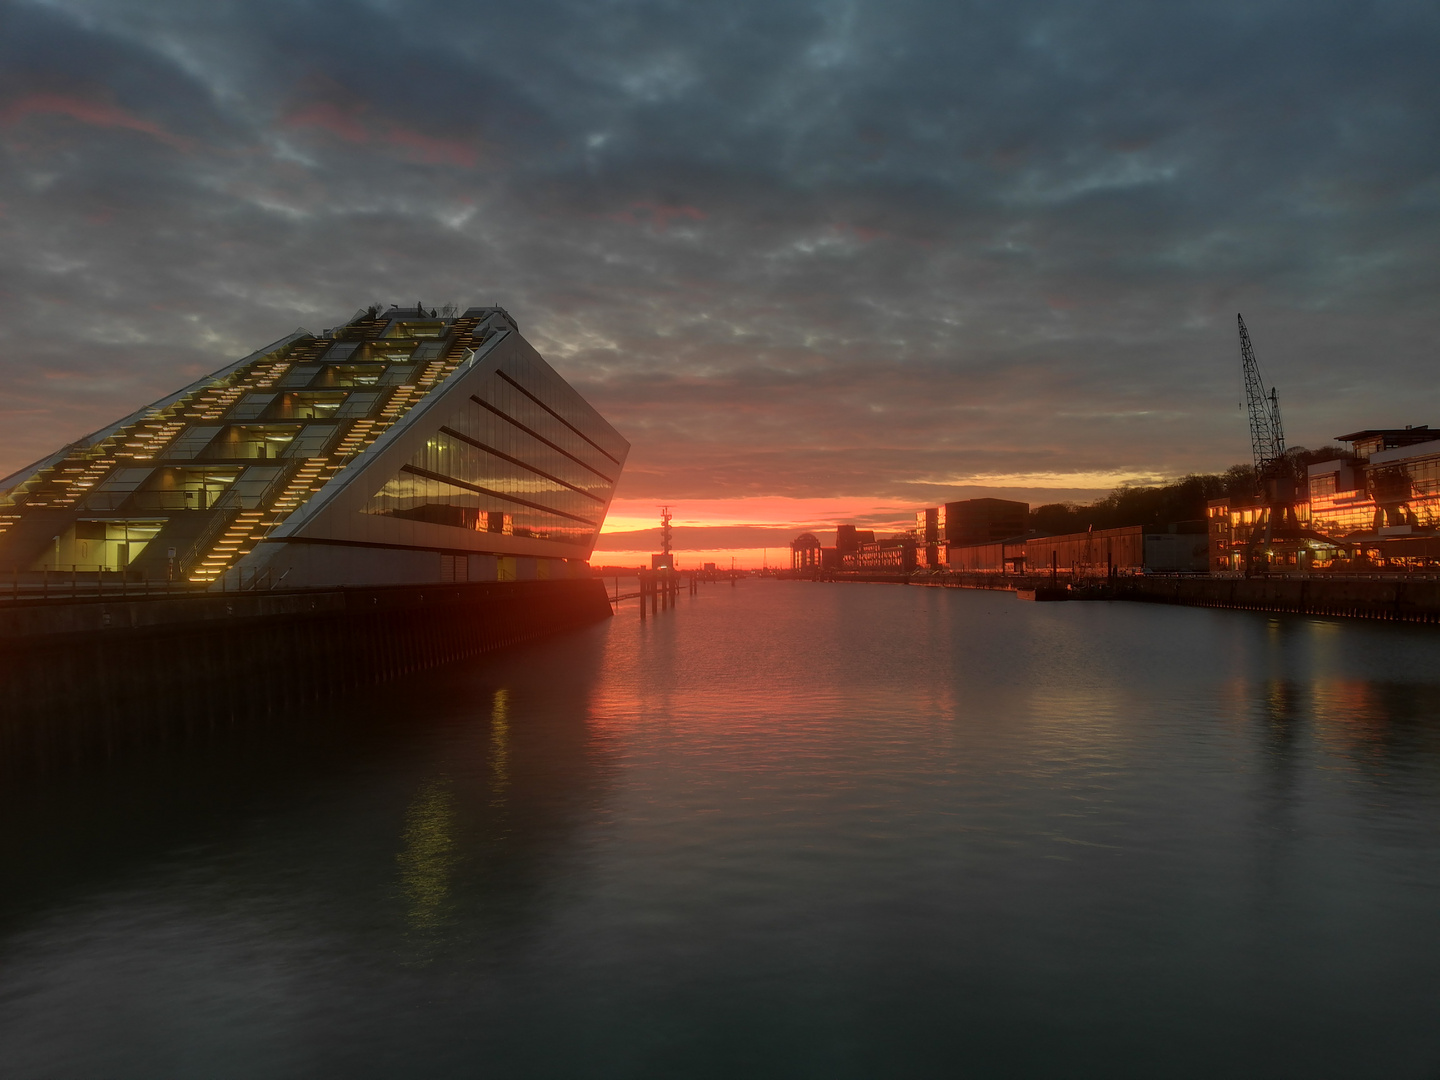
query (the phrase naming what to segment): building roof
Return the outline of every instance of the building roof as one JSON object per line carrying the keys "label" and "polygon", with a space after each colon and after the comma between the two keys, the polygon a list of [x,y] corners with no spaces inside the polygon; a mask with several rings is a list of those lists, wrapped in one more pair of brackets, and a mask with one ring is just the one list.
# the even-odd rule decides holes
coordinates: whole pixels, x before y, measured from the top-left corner
{"label": "building roof", "polygon": [[1436,432],[1430,430],[1428,425],[1418,425],[1395,429],[1367,429],[1335,437],[1337,441],[1353,443],[1383,439],[1387,446],[1428,441],[1436,437]]}

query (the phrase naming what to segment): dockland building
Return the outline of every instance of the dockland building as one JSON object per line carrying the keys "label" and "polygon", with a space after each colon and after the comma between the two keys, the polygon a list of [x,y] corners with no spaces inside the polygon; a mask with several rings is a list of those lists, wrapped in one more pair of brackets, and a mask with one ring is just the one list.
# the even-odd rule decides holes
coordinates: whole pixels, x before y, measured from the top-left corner
{"label": "dockland building", "polygon": [[1288,528],[1273,528],[1268,538],[1262,533],[1267,511],[1259,499],[1217,499],[1208,504],[1210,571],[1214,573],[1244,573],[1247,557],[1255,559],[1255,568],[1277,573],[1348,569],[1432,570],[1440,565],[1440,432],[1424,425],[1394,429],[1365,429],[1337,437],[1337,441],[1349,444],[1350,452],[1343,457],[1310,465],[1286,516],[1294,519]]}
{"label": "dockland building", "polygon": [[523,338],[514,320],[500,307],[432,310],[418,307],[362,310],[345,324],[317,334],[300,330],[0,481],[0,575],[19,581],[50,574],[212,587],[282,587],[544,579],[583,575],[630,446]]}
{"label": "dockland building", "polygon": [[872,533],[847,524],[838,526],[836,547],[826,549],[813,533],[805,533],[792,542],[792,572],[809,575],[840,572],[895,574],[930,573],[1007,574],[1041,573],[1052,570],[1072,578],[1162,572],[1204,573],[1207,565],[1207,538],[1203,521],[1170,526],[1132,526],[1056,536],[1030,531],[1028,503],[982,497],[918,510],[914,530],[878,540]]}

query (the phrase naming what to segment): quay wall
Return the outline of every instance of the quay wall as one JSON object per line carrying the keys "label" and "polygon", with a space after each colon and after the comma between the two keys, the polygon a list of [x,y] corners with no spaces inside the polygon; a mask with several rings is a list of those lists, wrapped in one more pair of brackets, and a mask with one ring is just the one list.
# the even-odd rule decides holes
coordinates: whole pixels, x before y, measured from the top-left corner
{"label": "quay wall", "polygon": [[[1001,591],[1013,591],[1050,585],[1052,579],[1048,573],[1028,575],[985,573],[955,573],[908,575],[899,573],[889,574],[878,572],[833,572],[820,577],[809,575],[794,575],[797,579],[846,582],[905,584],[928,587],[962,588]],[[1062,586],[1069,580],[1068,575],[1061,574],[1058,579]]]}
{"label": "quay wall", "polygon": [[7,758],[81,756],[224,723],[309,700],[319,700],[418,671],[603,620],[612,613],[603,583],[592,579],[373,587],[104,600],[17,602],[0,607],[0,754]]}
{"label": "quay wall", "polygon": [[1157,576],[1117,580],[1113,589],[1113,598],[1137,601],[1425,623],[1440,623],[1440,581],[1399,577],[1378,579],[1301,577],[1230,578]]}
{"label": "quay wall", "polygon": [[[1424,623],[1440,623],[1440,580],[1400,576],[1370,578],[1279,576],[1248,578],[1224,578],[1199,575],[1145,575],[1074,584],[1071,600],[1121,600]],[[1010,575],[961,573],[923,576],[843,574],[828,575],[825,580],[906,584],[926,586],[1016,591],[1050,586],[1049,574]],[[1058,580],[1063,588],[1070,580],[1063,573]]]}

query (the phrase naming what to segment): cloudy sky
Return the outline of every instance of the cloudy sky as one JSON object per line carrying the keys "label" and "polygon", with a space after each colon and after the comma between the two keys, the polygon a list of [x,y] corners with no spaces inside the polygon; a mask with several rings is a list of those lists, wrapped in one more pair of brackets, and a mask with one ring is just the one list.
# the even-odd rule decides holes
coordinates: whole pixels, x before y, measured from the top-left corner
{"label": "cloudy sky", "polygon": [[1359,426],[1440,423],[1436,368],[1440,235],[1440,7],[1431,2],[867,2],[532,0],[524,4],[227,0],[0,0],[0,475],[297,327],[327,328],[368,302],[503,303],[543,353],[635,444],[611,527],[638,527],[665,501],[693,524],[772,524],[778,537],[804,522],[895,519],[914,506],[986,492],[1043,500],[1099,494],[1118,482],[1222,468],[1247,456],[1234,319],[1243,310],[1268,378],[1278,385],[1290,442],[1314,446]]}

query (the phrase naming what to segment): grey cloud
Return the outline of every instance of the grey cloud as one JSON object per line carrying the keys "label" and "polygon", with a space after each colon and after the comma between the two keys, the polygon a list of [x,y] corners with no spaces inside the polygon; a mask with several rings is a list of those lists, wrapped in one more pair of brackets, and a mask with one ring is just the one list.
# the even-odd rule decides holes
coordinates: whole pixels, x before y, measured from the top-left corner
{"label": "grey cloud", "polygon": [[4,471],[294,327],[322,328],[372,299],[497,300],[636,444],[621,495],[692,498],[737,493],[940,497],[974,474],[1220,469],[1247,451],[1236,398],[1235,310],[1245,310],[1298,442],[1321,443],[1350,426],[1437,421],[1433,371],[1440,142],[1439,12],[1424,4],[948,4],[940,2],[731,4],[184,3],[60,0],[0,5],[0,233],[4,246]]}

